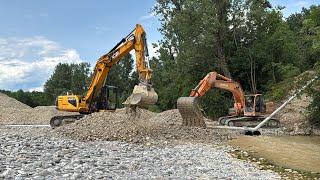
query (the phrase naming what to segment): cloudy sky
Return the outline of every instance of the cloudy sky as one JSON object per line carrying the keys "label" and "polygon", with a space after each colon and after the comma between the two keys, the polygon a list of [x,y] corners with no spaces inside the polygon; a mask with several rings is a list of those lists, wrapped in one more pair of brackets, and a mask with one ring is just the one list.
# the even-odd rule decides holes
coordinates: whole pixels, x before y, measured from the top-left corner
{"label": "cloudy sky", "polygon": [[[0,27],[0,89],[15,91],[21,89],[27,91],[38,90],[42,90],[45,82],[51,75],[56,64],[60,62],[67,63],[90,62],[93,67],[98,58],[110,50],[114,45],[131,31],[137,23],[142,24],[148,35],[148,43],[157,42],[161,37],[157,29],[160,25],[156,17],[150,14],[150,10],[154,4],[156,0],[124,0],[120,1],[112,0],[95,0],[91,1],[75,0],[56,0],[52,1],[34,0],[23,1],[19,0],[11,0],[9,1],[1,0],[0,13],[1,20]],[[284,15],[287,16],[292,13],[300,11],[302,7],[308,7],[313,4],[319,4],[319,0],[270,0],[273,5],[280,5],[288,7],[284,10]],[[150,46],[151,54],[154,54],[154,51]]]}

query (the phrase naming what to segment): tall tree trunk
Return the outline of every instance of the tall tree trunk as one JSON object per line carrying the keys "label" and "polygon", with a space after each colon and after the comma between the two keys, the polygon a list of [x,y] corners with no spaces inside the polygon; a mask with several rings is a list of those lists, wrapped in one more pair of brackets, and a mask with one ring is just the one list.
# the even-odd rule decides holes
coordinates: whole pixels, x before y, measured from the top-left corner
{"label": "tall tree trunk", "polygon": [[221,69],[226,77],[230,78],[231,80],[231,74],[229,70],[225,54],[224,45],[225,31],[226,27],[227,9],[228,1],[226,0],[217,0],[217,13],[218,17],[219,25],[217,33],[218,44],[217,45],[217,52],[220,64]]}
{"label": "tall tree trunk", "polygon": [[250,73],[251,81],[252,93],[255,94],[257,93],[256,80],[255,66],[255,62],[250,54],[249,53],[250,63],[250,69],[251,69]]}

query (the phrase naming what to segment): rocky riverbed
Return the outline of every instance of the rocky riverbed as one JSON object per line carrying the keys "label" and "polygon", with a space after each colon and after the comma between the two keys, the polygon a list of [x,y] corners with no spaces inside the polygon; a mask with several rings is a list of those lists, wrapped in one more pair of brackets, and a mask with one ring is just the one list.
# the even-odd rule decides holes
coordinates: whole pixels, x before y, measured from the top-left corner
{"label": "rocky riverbed", "polygon": [[247,162],[234,158],[227,152],[229,147],[221,145],[214,145],[191,143],[173,144],[169,144],[165,146],[146,146],[142,144],[138,144],[116,141],[105,141],[81,142],[56,136],[51,129],[35,128],[26,127],[22,128],[2,128],[0,130],[0,179],[278,179],[280,178],[275,172],[260,170],[254,165]]}

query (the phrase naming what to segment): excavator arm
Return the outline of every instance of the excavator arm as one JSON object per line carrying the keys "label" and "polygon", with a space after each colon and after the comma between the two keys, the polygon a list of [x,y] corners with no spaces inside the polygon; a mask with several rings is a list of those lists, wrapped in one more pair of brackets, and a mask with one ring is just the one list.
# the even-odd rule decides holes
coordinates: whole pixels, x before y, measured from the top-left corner
{"label": "excavator arm", "polygon": [[244,93],[239,83],[235,82],[230,79],[215,72],[208,73],[190,93],[189,97],[180,97],[177,102],[177,106],[179,111],[183,118],[183,124],[189,126],[205,126],[202,113],[199,105],[200,101],[200,97],[206,94],[207,91],[214,87],[216,88],[223,89],[229,91],[233,94],[234,102],[234,108],[236,109],[236,113],[239,114],[243,113],[243,108],[245,104]]}
{"label": "excavator arm", "polygon": [[[209,72],[199,83],[191,92],[189,97],[180,97],[177,102],[177,106],[180,113],[183,119],[182,124],[186,126],[199,126],[206,127],[202,111],[199,105],[200,103],[200,98],[208,92],[212,88],[217,88],[227,90],[233,94],[234,102],[234,108],[229,110],[229,116],[220,117],[218,121],[221,125],[236,126],[255,126],[261,122],[265,118],[264,115],[269,114],[274,110],[267,111],[267,109],[273,109],[272,107],[273,103],[270,102],[266,104],[264,100],[261,101],[262,94],[248,95],[246,97],[240,85],[240,84],[215,72]],[[268,124],[265,125],[265,127],[280,127],[280,121],[276,119],[271,119]],[[263,107],[267,108],[264,110],[250,110],[249,104],[251,104],[253,108],[257,107],[261,109]],[[252,101],[247,101],[246,105],[246,98]]]}
{"label": "excavator arm", "polygon": [[[229,91],[233,94],[234,101],[235,103],[234,105],[237,112],[238,113],[243,113],[242,110],[245,104],[245,98],[244,100],[245,95],[239,83],[235,82],[228,78],[215,72],[210,72],[202,79],[196,87],[190,94],[190,97],[200,97],[204,95],[207,91],[214,87],[216,88],[223,89]],[[219,79],[216,78],[221,78]]]}
{"label": "excavator arm", "polygon": [[[57,109],[61,110],[78,112],[83,113],[90,113],[95,110],[92,109],[92,104],[96,98],[100,89],[104,84],[105,80],[108,75],[112,66],[116,63],[121,60],[122,57],[128,54],[131,50],[135,49],[136,59],[136,63],[139,74],[139,85],[136,85],[132,94],[127,100],[124,104],[131,106],[146,106],[155,104],[158,98],[157,94],[151,86],[150,78],[151,80],[152,71],[149,67],[148,60],[148,53],[146,39],[146,34],[144,30],[141,25],[137,24],[136,28],[131,32],[124,38],[113,48],[106,54],[99,58],[95,66],[94,70],[94,74],[91,83],[85,96],[76,95],[68,96],[58,96]],[[70,107],[70,103],[65,102],[72,97],[77,103]]]}

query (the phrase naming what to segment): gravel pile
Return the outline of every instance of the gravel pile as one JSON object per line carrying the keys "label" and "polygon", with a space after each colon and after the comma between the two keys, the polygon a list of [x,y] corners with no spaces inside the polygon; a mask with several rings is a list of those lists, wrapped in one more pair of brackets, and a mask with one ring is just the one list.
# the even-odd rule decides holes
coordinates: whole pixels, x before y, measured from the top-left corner
{"label": "gravel pile", "polygon": [[121,109],[113,113],[95,113],[86,116],[76,123],[70,124],[57,128],[56,130],[60,135],[79,140],[84,141],[100,140],[115,141],[117,140],[136,143],[154,144],[153,143],[159,144],[173,142],[189,142],[212,143],[216,143],[229,137],[229,134],[224,130],[216,130],[193,127],[187,127],[181,126],[182,119],[178,111],[179,110],[171,110],[160,113],[153,113],[147,110],[139,109],[135,117],[130,114],[126,114],[125,109]]}
{"label": "gravel pile", "polygon": [[[283,127],[284,132],[288,132],[293,135],[297,135],[302,134],[302,135],[309,134],[320,135],[320,129],[314,129],[309,123],[307,119],[307,108],[313,100],[311,96],[308,96],[305,92],[290,102],[287,106],[282,109],[276,116],[280,120]],[[291,90],[286,99],[282,103],[277,106],[279,106],[287,100],[294,94],[295,90],[299,90],[301,87],[301,85],[306,85],[306,82],[314,78],[315,74],[316,75],[314,71],[306,71],[301,74],[295,78],[295,80],[291,84]],[[319,83],[316,81],[311,84],[311,88],[319,88]]]}
{"label": "gravel pile", "polygon": [[45,179],[281,179],[278,175],[271,171],[258,170],[256,166],[245,161],[239,160],[232,157],[225,151],[229,150],[224,147],[195,144],[173,145],[167,146],[163,148],[154,146],[144,146],[140,144],[135,144],[116,141],[100,142],[80,142],[41,135],[37,129],[29,129],[30,133],[25,133],[26,127],[22,130],[12,129],[1,129],[0,134],[0,179],[17,179],[15,180],[28,179],[42,180]]}
{"label": "gravel pile", "polygon": [[0,124],[49,124],[50,119],[54,116],[59,115],[64,115],[77,114],[79,113],[65,112],[56,110],[54,106],[40,106],[33,108],[16,100],[16,99],[10,97],[2,93],[0,93],[0,108],[4,109],[0,114]]}
{"label": "gravel pile", "polygon": [[155,115],[148,120],[151,122],[155,122],[164,123],[173,124],[180,123],[182,122],[182,118],[178,110],[176,109],[172,110],[168,110],[161,113],[159,113],[153,114]]}
{"label": "gravel pile", "polygon": [[24,109],[32,109],[31,107],[18,101],[17,100],[6,95],[0,92],[0,108],[7,108]]}
{"label": "gravel pile", "polygon": [[54,116],[59,115],[64,115],[77,114],[79,113],[65,112],[56,110],[54,106],[38,106],[38,107],[26,109],[12,108],[7,108],[5,109],[7,110],[0,114],[0,124],[49,124],[50,119]]}
{"label": "gravel pile", "polygon": [[296,98],[293,100],[285,107],[278,113],[277,118],[279,118],[282,124],[286,129],[286,131],[293,131],[298,133],[298,132],[307,130],[310,125],[308,123],[307,118],[306,120],[307,114],[307,108],[310,104],[312,102],[312,98],[311,97],[306,95],[307,94],[302,94],[301,96]]}

